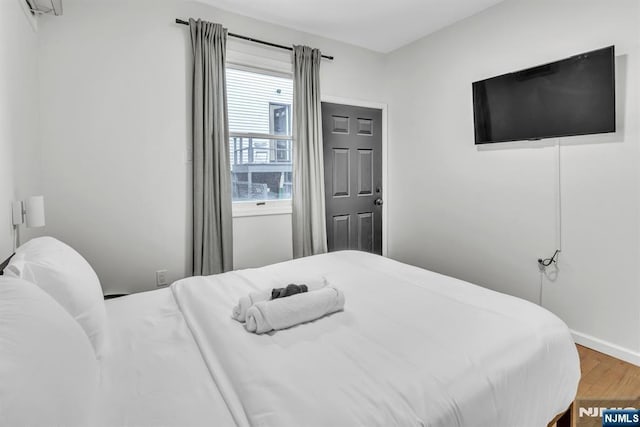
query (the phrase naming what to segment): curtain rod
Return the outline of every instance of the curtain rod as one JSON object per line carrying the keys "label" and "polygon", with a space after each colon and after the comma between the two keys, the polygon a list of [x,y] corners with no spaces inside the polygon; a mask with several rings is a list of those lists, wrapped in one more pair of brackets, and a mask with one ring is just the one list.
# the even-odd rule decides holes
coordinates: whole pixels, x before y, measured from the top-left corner
{"label": "curtain rod", "polygon": [[[250,37],[232,33],[228,32],[228,36],[245,40],[252,42],[286,50],[293,51],[293,47],[281,45],[270,42],[257,39]],[[175,19],[176,24],[189,25],[189,22],[179,19]],[[329,60],[333,60],[334,58],[333,56],[325,55],[320,55],[324,58]]]}

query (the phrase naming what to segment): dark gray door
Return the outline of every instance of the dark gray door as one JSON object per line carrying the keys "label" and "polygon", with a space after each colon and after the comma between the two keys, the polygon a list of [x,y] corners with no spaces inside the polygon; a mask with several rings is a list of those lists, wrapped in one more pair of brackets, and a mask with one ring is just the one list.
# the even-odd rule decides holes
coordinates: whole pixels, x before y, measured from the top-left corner
{"label": "dark gray door", "polygon": [[322,103],[323,131],[327,232],[329,251],[353,249],[382,254],[382,110],[328,103]]}

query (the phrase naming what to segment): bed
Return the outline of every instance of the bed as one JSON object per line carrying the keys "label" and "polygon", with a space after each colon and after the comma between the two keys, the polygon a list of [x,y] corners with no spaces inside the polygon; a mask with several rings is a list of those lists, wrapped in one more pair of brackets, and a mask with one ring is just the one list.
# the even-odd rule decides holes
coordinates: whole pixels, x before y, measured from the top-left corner
{"label": "bed", "polygon": [[[91,425],[118,426],[427,426],[545,426],[574,401],[580,375],[578,355],[566,325],[554,315],[531,303],[432,272],[364,252],[346,251],[308,257],[265,267],[179,280],[167,288],[104,301],[107,327],[106,344],[98,363],[97,397]],[[302,325],[262,335],[250,334],[230,315],[233,305],[247,292],[278,286],[294,276],[322,275],[346,295],[345,310]]]}

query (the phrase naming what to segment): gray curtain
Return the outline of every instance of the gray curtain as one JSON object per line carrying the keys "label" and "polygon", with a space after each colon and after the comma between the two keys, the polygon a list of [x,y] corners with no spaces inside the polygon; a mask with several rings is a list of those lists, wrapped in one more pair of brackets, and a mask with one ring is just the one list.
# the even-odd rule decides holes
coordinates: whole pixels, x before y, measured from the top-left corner
{"label": "gray curtain", "polygon": [[204,21],[189,19],[193,55],[193,121],[192,125],[193,141],[193,275],[209,275],[231,270],[233,265],[230,165],[225,65],[227,30],[220,25]]}
{"label": "gray curtain", "polygon": [[320,87],[320,72],[321,55],[320,51],[306,46],[293,46],[294,93],[293,136],[293,175],[292,216],[293,254],[295,258],[327,252],[325,212],[324,179]]}

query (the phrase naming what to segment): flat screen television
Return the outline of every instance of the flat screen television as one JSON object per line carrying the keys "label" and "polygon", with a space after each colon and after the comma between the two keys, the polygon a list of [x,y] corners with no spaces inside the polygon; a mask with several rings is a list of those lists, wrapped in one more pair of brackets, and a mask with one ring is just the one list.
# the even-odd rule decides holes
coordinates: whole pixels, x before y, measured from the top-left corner
{"label": "flat screen television", "polygon": [[555,62],[479,81],[473,83],[473,95],[475,144],[481,144],[523,140],[532,140],[568,136],[615,132],[615,81],[614,46],[588,52]]}

